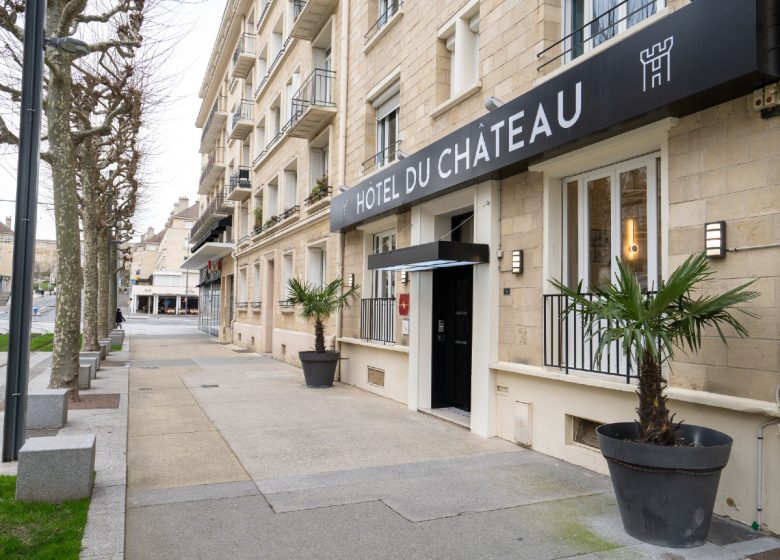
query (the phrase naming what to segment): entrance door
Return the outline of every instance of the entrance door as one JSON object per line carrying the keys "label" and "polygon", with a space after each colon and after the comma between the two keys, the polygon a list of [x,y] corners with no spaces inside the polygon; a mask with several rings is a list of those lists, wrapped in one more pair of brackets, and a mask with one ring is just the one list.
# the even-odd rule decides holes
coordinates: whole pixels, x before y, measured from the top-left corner
{"label": "entrance door", "polygon": [[470,265],[433,270],[433,292],[432,379],[432,393],[431,398],[432,408],[454,407],[470,412],[471,394],[473,269]]}

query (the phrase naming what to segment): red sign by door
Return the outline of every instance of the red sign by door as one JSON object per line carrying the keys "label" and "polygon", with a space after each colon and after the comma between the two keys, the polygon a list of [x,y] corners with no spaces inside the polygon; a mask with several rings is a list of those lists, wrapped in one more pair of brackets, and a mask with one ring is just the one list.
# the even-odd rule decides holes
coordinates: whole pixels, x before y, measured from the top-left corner
{"label": "red sign by door", "polygon": [[409,294],[399,294],[399,316],[407,316],[409,313]]}

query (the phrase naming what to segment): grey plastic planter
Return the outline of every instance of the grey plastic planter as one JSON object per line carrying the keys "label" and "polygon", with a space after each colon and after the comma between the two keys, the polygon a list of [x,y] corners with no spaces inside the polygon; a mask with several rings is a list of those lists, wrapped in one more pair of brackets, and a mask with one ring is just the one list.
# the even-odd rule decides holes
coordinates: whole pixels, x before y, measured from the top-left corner
{"label": "grey plastic planter", "polygon": [[726,434],[700,426],[684,425],[680,428],[680,436],[694,445],[684,447],[662,446],[637,443],[638,425],[632,422],[601,425],[597,430],[601,452],[607,460],[614,489],[626,532],[637,539],[660,546],[676,548],[688,548],[703,545],[708,534],[722,468],[727,464],[733,440]]}
{"label": "grey plastic planter", "polygon": [[339,352],[328,351],[324,353],[319,353],[311,351],[302,351],[298,353],[302,364],[306,385],[312,388],[323,388],[332,387],[335,375],[336,368],[340,356]]}

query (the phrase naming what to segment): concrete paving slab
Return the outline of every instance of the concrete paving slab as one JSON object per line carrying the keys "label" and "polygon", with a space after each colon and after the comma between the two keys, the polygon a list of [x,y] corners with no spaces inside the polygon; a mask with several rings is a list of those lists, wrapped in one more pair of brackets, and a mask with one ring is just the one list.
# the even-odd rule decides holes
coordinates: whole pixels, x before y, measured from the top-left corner
{"label": "concrete paving slab", "polygon": [[129,412],[129,437],[159,434],[166,434],[176,432],[191,432],[214,431],[214,426],[198,405],[193,403],[181,405],[142,407],[130,407]]}
{"label": "concrete paving slab", "polygon": [[129,408],[143,408],[160,406],[164,407],[193,404],[194,400],[187,389],[154,389],[151,391],[132,391],[129,400]]}
{"label": "concrete paving slab", "polygon": [[128,437],[128,488],[163,488],[189,486],[221,482],[233,482],[250,479],[248,475],[218,432],[196,432]]}
{"label": "concrete paving slab", "polygon": [[252,496],[260,494],[256,485],[251,481],[223,483],[152,490],[129,490],[127,500],[127,508],[133,508],[173,503],[243,497],[244,496]]}

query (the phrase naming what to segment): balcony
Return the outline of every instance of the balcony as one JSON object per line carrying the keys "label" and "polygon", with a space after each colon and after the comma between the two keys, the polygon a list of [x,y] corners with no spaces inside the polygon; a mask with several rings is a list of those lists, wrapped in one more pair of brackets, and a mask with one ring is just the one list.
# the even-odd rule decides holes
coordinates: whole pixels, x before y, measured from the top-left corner
{"label": "balcony", "polygon": [[395,298],[368,298],[366,299],[361,299],[360,314],[360,337],[365,340],[386,343],[394,343],[395,303]]}
{"label": "balcony", "polygon": [[324,129],[336,113],[336,106],[333,100],[333,93],[336,75],[335,71],[322,69],[315,69],[306,79],[298,91],[292,97],[292,115],[287,127],[291,137],[311,139]]}
{"label": "balcony", "polygon": [[[231,214],[233,210],[232,203],[226,200],[224,194],[224,190],[220,190],[209,203],[205,210],[194,224],[191,231],[190,238],[193,240],[197,240],[205,234],[209,232],[211,227],[224,218]],[[193,245],[197,245],[197,241],[193,241]]]}
{"label": "balcony", "polygon": [[257,19],[256,28],[256,33],[259,34],[269,12],[270,7],[273,1],[274,0],[265,0],[265,4],[263,6],[259,16]]}
{"label": "balcony", "polygon": [[244,79],[250,71],[255,59],[255,35],[248,33],[244,33],[239,38],[238,43],[232,57],[232,61],[231,78],[237,78]]}
{"label": "balcony", "polygon": [[[599,360],[596,352],[602,337],[598,330],[589,331],[578,308],[570,308],[572,302],[570,298],[562,294],[544,294],[543,299],[543,324],[544,342],[543,349],[545,366],[562,369],[568,374],[570,370],[600,374],[625,378],[627,384],[638,377],[637,365],[625,356],[620,340],[604,350]],[[588,294],[589,299],[593,299],[597,296]],[[604,327],[608,328],[610,323],[604,322]]]}
{"label": "balcony", "polygon": [[202,133],[200,149],[200,153],[208,153],[213,147],[227,119],[226,100],[225,96],[218,96],[215,101],[206,123],[202,129]]}
{"label": "balcony", "polygon": [[316,209],[321,205],[324,206],[329,200],[332,193],[332,188],[328,186],[322,186],[316,185],[309,196],[304,199],[304,204],[307,208],[309,212]]}
{"label": "balcony", "polygon": [[391,163],[397,160],[397,155],[400,150],[401,142],[400,140],[380,151],[365,161],[361,164],[362,170],[362,174],[367,174],[382,168]]}
{"label": "balcony", "polygon": [[322,29],[338,3],[338,0],[293,0],[294,14],[294,20],[291,36],[308,41],[312,41]]}
{"label": "balcony", "polygon": [[385,11],[381,13],[379,17],[373,25],[369,29],[364,36],[364,40],[366,44],[370,42],[372,38],[376,36],[378,32],[393,20],[394,16],[398,14],[404,3],[404,0],[391,0],[388,5]]}
{"label": "balcony", "polygon": [[243,140],[251,131],[253,127],[252,115],[253,111],[253,102],[249,100],[243,99],[237,103],[233,110],[230,134],[229,138],[232,140],[238,139]]}
{"label": "balcony", "polygon": [[215,146],[209,154],[207,162],[202,169],[199,185],[198,193],[203,195],[208,194],[215,183],[222,175],[225,171],[224,154],[224,147],[220,146]]}
{"label": "balcony", "polygon": [[245,201],[251,194],[250,168],[247,166],[240,166],[232,175],[226,188],[227,200],[239,202]]}
{"label": "balcony", "polygon": [[271,77],[280,63],[288,49],[293,39],[293,36],[288,36],[286,40],[280,49],[275,55],[268,66],[265,76],[262,79],[255,90],[254,95],[256,102],[270,81]]}

